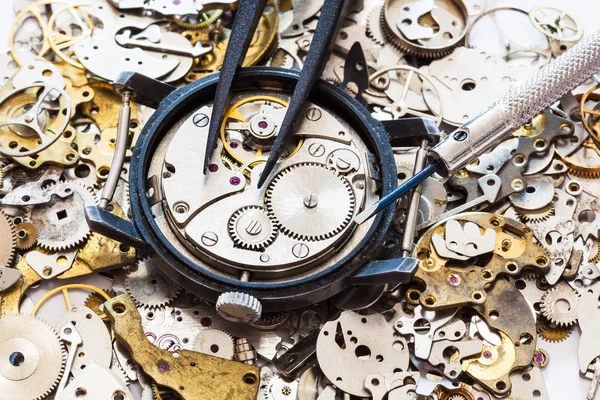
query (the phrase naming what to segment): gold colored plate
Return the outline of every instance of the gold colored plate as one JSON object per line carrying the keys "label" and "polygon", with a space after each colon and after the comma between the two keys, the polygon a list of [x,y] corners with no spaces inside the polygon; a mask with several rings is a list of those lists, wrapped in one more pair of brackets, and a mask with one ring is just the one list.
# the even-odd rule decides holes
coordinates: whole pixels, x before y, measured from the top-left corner
{"label": "gold colored plate", "polygon": [[187,400],[198,400],[202,399],[219,400],[255,400],[259,387],[259,370],[257,366],[241,363],[187,350],[173,352],[159,348],[150,343],[145,335],[141,325],[141,317],[132,299],[127,295],[122,295],[105,302],[105,310],[113,326],[116,339],[126,346],[135,362],[159,385],[171,389]]}
{"label": "gold colored plate", "polygon": [[[482,304],[486,301],[487,295],[485,289],[486,285],[492,282],[501,274],[516,276],[526,267],[543,273],[550,267],[550,260],[544,249],[533,242],[533,232],[525,225],[517,221],[501,216],[488,213],[474,212],[457,215],[440,222],[426,231],[416,245],[412,255],[419,259],[419,268],[414,278],[424,285],[425,289],[421,292],[420,303],[427,309],[435,309]],[[485,261],[485,265],[470,265],[463,262],[459,264],[452,260],[440,256],[436,251],[431,240],[433,233],[445,235],[445,222],[450,219],[475,222],[480,228],[482,233],[488,228],[496,230],[496,245],[490,259]]]}
{"label": "gold colored plate", "polygon": [[[132,264],[135,260],[135,250],[118,242],[101,235],[93,233],[81,250],[79,250],[71,268],[55,278],[58,279],[69,279],[110,270]],[[26,257],[22,257],[15,268],[22,272],[22,277],[18,282],[8,289],[0,293],[0,317],[7,315],[18,315],[20,305],[23,295],[28,288],[43,280],[26,262]],[[119,216],[124,217],[123,210],[113,201],[114,213]],[[42,252],[49,253],[37,246],[33,249]]]}

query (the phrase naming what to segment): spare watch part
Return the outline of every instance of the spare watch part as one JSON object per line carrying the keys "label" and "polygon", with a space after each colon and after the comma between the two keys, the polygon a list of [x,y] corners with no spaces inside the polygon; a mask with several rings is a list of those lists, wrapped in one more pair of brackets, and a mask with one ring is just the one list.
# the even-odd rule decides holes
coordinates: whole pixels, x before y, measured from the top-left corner
{"label": "spare watch part", "polygon": [[[318,82],[311,95],[301,122],[285,148],[284,157],[262,189],[257,188],[257,182],[286,110],[292,90],[298,80],[298,73],[270,68],[244,68],[233,86],[230,109],[226,111],[224,126],[208,164],[208,174],[202,175],[203,159],[217,77],[210,76],[173,91],[164,98],[152,94],[157,85],[163,93],[169,92],[167,86],[134,73],[125,73],[118,79],[118,86],[131,91],[133,101],[160,104],[138,140],[130,167],[130,194],[134,225],[96,208],[87,208],[88,223],[98,232],[150,251],[157,266],[180,286],[218,305],[221,315],[225,314],[225,295],[244,294],[258,301],[263,311],[280,311],[304,306],[330,297],[349,285],[407,281],[416,265],[415,259],[376,260],[394,211],[389,209],[371,223],[359,226],[351,221],[357,212],[391,190],[397,181],[394,161],[388,137],[382,125],[373,119],[364,107],[344,91],[325,82]],[[246,321],[258,319],[254,307],[241,307],[253,313],[241,313],[239,304],[234,302],[230,318]]]}

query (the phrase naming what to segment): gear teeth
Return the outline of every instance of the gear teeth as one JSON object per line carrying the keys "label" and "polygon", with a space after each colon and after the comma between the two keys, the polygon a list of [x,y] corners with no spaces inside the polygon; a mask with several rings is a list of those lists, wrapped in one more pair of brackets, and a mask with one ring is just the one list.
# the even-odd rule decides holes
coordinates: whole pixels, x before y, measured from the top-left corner
{"label": "gear teeth", "polygon": [[[560,327],[572,327],[577,321],[577,306],[579,299],[579,294],[569,286],[567,284],[551,287],[542,297],[540,303],[541,312],[548,321]],[[565,311],[558,310],[557,303],[562,300],[569,302],[569,309]]]}
{"label": "gear teeth", "polygon": [[17,247],[17,238],[15,229],[10,217],[4,213],[4,211],[0,208],[0,240],[0,262],[0,266],[8,267],[12,265]]}
{"label": "gear teeth", "polygon": [[430,60],[442,58],[451,53],[456,48],[462,45],[464,41],[464,38],[443,49],[429,49],[425,47],[419,47],[413,44],[396,36],[396,34],[391,30],[386,21],[385,14],[385,6],[381,8],[380,21],[385,38],[397,49],[407,54]]}
{"label": "gear teeth", "polygon": [[[125,290],[135,303],[137,307],[149,309],[153,310],[171,304],[181,292],[181,288],[171,281],[162,273],[150,258],[146,258],[137,262],[134,269],[129,269],[123,284]],[[150,293],[145,290],[140,290],[139,286],[134,286],[134,282],[138,285],[147,286],[149,282],[155,289],[163,293]]]}
{"label": "gear teeth", "polygon": [[179,18],[173,18],[173,22],[178,25],[185,29],[208,29],[208,27],[219,19],[223,14],[223,9],[217,9],[210,11],[214,13],[210,15],[206,14],[206,19],[200,22],[192,23]]}
{"label": "gear teeth", "polygon": [[[56,341],[60,347],[60,358],[61,364],[57,375],[54,381],[50,383],[48,388],[44,389],[44,391],[31,399],[32,400],[42,400],[48,398],[57,387],[61,380],[65,372],[65,369],[67,357],[67,350],[58,333],[55,328],[46,322],[46,321],[34,316],[22,314],[22,315],[3,316],[0,321],[3,321],[19,319],[24,321],[27,320],[33,320],[40,324],[43,324],[56,339]],[[31,383],[32,385],[39,384],[39,381],[34,383]]]}
{"label": "gear teeth", "polygon": [[537,323],[537,333],[544,341],[552,343],[556,343],[561,342],[565,340],[570,336],[574,329],[574,326],[566,327],[552,326],[548,321],[544,320]]}
{"label": "gear teeth", "polygon": [[584,165],[580,166],[576,166],[569,163],[567,166],[567,173],[573,176],[586,179],[596,179],[600,178],[600,171],[599,169]]}
{"label": "gear teeth", "polygon": [[[366,26],[366,34],[372,41],[378,45],[383,46],[386,44],[385,37],[381,36],[381,21],[380,16],[382,13],[382,7],[376,7],[371,10],[367,19]],[[376,26],[371,26],[375,24]]]}
{"label": "gear teeth", "polygon": [[[48,241],[43,234],[39,224],[37,224],[38,228],[37,244],[43,249],[52,252],[65,251],[79,247],[91,236],[91,232],[85,220],[80,221],[82,225],[77,227],[76,232],[80,237],[69,237],[68,240],[63,240],[59,242],[56,239]],[[84,205],[97,205],[98,201],[94,191],[91,187],[76,182],[71,185],[81,197]],[[33,224],[38,217],[34,217],[35,207],[32,216]],[[55,200],[58,202],[65,200]]]}
{"label": "gear teeth", "polygon": [[[257,251],[261,251],[272,244],[275,240],[278,232],[271,219],[265,211],[264,207],[256,206],[246,206],[236,211],[230,218],[228,224],[228,231],[231,238],[236,246],[243,249]],[[264,214],[267,219],[269,219],[270,227],[270,234],[262,241],[254,243],[249,243],[237,234],[236,224],[243,215],[250,210],[256,210]]]}
{"label": "gear teeth", "polygon": [[[322,240],[326,240],[340,233],[351,223],[356,205],[353,189],[346,179],[341,176],[335,171],[322,164],[313,162],[304,162],[292,165],[281,171],[274,177],[267,187],[265,201],[267,212],[281,232],[290,237],[297,240],[317,241]],[[330,171],[338,177],[346,189],[349,200],[349,207],[348,211],[338,226],[331,230],[320,234],[308,235],[298,233],[284,225],[274,212],[272,200],[274,187],[280,182],[283,177],[295,169],[306,167],[319,167],[324,169]]]}
{"label": "gear teeth", "polygon": [[22,230],[26,232],[26,236],[22,238],[18,236],[16,238],[16,248],[21,251],[26,251],[31,249],[35,244],[37,240],[37,228],[33,222],[25,221],[15,226],[15,231],[17,235]]}
{"label": "gear teeth", "polygon": [[524,210],[514,207],[516,213],[520,221],[521,222],[527,224],[534,224],[543,222],[547,220],[556,214],[556,210],[552,205],[548,209],[537,213],[528,213]]}

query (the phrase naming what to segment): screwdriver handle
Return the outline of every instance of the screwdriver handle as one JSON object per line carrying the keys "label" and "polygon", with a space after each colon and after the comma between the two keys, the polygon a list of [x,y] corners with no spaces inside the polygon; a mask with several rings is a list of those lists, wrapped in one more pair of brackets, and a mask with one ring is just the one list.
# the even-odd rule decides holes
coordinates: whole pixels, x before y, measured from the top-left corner
{"label": "screwdriver handle", "polygon": [[503,140],[517,129],[540,113],[547,107],[559,100],[562,96],[579,85],[592,75],[600,70],[600,31],[596,31],[544,67],[535,75],[517,85],[511,87],[505,95],[477,116],[454,131],[431,149],[430,156],[440,164],[439,174],[446,176],[453,175],[474,159]]}

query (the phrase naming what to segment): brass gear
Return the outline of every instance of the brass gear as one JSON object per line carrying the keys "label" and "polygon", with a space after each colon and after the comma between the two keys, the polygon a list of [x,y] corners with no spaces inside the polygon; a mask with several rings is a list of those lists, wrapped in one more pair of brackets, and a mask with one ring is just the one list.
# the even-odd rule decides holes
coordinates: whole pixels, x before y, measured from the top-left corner
{"label": "brass gear", "polygon": [[180,400],[181,398],[177,393],[165,387],[160,386],[155,383],[151,383],[153,398],[155,400]]}
{"label": "brass gear", "polygon": [[37,239],[37,230],[34,224],[30,222],[25,221],[15,226],[16,238],[16,248],[22,251],[25,251],[31,249],[35,243]]}
{"label": "brass gear", "polygon": [[[103,321],[108,322],[108,317],[101,308],[101,307],[107,300],[95,292],[91,292],[88,296],[84,302],[84,306],[90,309],[96,313]],[[116,292],[112,288],[104,291],[112,298],[116,296]]]}
{"label": "brass gear", "polygon": [[0,361],[0,389],[4,397],[13,400],[40,400],[46,398],[57,386],[64,372],[67,354],[55,329],[43,321],[31,316],[19,315],[0,318],[0,354],[4,355]]}
{"label": "brass gear", "polygon": [[15,230],[10,218],[0,209],[0,266],[7,267],[11,265],[13,261],[17,244],[17,239]]}
{"label": "brass gear", "polygon": [[208,11],[199,13],[197,18],[198,22],[190,22],[184,16],[180,18],[173,18],[174,23],[186,29],[204,29],[218,20],[222,16],[224,11],[221,9],[216,9]]}
{"label": "brass gear", "polygon": [[564,327],[557,326],[552,324],[543,317],[538,317],[537,328],[537,334],[545,341],[554,343],[563,341],[567,339],[571,334],[573,332],[574,326]]}
{"label": "brass gear", "polygon": [[600,262],[600,240],[595,239],[593,243],[591,249],[589,259],[588,257],[588,262],[596,264],[596,263]]}

